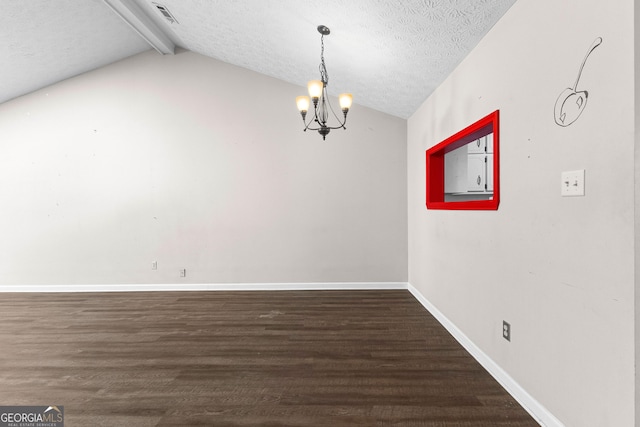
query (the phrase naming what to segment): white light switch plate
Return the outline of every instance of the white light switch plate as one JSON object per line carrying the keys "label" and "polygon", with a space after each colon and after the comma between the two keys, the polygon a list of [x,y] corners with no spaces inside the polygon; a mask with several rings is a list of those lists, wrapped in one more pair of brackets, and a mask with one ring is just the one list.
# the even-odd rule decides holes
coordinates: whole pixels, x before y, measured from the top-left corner
{"label": "white light switch plate", "polygon": [[561,196],[565,197],[570,196],[585,196],[585,170],[576,170],[574,171],[568,171],[562,172],[561,177]]}

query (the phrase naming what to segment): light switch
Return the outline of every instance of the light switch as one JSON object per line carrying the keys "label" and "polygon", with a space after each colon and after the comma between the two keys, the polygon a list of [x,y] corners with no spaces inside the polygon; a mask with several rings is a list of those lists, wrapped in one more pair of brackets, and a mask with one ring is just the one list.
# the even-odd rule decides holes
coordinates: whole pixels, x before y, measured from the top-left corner
{"label": "light switch", "polygon": [[570,196],[585,196],[585,170],[576,170],[574,171],[568,171],[562,172],[561,177],[561,196],[565,197]]}

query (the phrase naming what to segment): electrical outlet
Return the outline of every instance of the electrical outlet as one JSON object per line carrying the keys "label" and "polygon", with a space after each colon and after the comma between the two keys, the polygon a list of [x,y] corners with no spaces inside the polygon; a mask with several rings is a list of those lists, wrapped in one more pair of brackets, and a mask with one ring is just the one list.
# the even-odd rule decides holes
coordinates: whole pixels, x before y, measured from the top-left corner
{"label": "electrical outlet", "polygon": [[508,341],[510,341],[511,335],[511,328],[509,323],[505,321],[503,321],[503,333],[502,331],[503,338],[507,340]]}
{"label": "electrical outlet", "polygon": [[151,264],[152,271],[153,270],[157,270],[158,268],[158,266],[157,261],[153,261]]}
{"label": "electrical outlet", "polygon": [[180,272],[180,277],[182,278],[186,277],[186,269],[181,269]]}

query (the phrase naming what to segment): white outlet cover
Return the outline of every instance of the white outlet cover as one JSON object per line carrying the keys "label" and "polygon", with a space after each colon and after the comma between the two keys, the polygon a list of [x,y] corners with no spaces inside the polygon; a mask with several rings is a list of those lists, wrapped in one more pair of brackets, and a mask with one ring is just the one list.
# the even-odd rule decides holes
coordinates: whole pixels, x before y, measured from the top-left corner
{"label": "white outlet cover", "polygon": [[585,171],[583,168],[582,170],[568,171],[562,172],[561,177],[561,196],[565,197],[580,196],[585,196]]}

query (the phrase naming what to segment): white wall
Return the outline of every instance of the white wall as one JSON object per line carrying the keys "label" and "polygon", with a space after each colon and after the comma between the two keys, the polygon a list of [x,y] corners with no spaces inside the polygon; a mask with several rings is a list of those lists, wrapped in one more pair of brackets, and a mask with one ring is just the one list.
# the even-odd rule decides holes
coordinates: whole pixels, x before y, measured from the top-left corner
{"label": "white wall", "polygon": [[[59,284],[334,282],[407,281],[406,162],[406,121],[356,105],[350,113],[348,131],[333,131],[324,142],[317,133],[304,133],[294,97],[307,90],[189,52],[163,57],[151,51],[0,105],[0,201],[0,285]],[[187,278],[179,279],[179,268],[187,268]],[[151,261],[158,261],[158,271],[151,271]]]}
{"label": "white wall", "polygon": [[[408,123],[409,282],[549,411],[568,426],[627,426],[634,425],[634,88],[633,0],[623,0],[614,4],[593,0],[519,0],[454,72],[414,114]],[[501,204],[498,211],[429,211],[425,209],[425,150],[498,108],[501,115]],[[599,35],[605,41],[590,56],[578,87],[589,91],[588,103],[580,120],[563,129],[553,121],[554,104],[561,91],[572,86],[589,44]],[[560,198],[560,172],[586,168],[586,197]],[[512,342],[501,337],[502,320],[512,323]]]}

